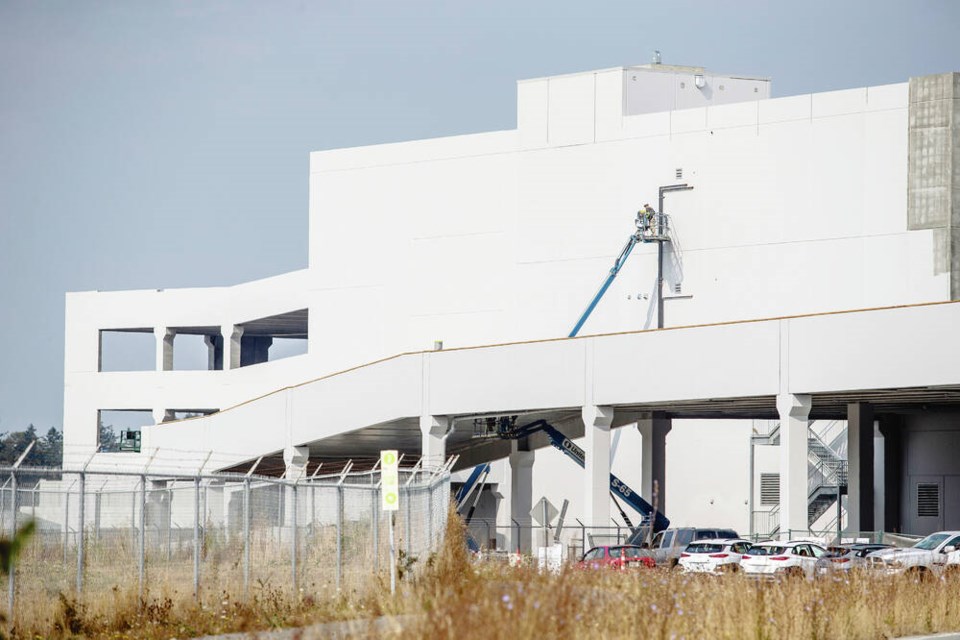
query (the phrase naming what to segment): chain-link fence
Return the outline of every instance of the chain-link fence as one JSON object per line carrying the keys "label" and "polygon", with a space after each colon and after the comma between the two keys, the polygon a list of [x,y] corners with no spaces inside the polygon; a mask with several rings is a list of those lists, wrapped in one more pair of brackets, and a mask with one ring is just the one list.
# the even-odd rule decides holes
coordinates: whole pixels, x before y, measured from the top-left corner
{"label": "chain-link fence", "polygon": [[0,467],[0,529],[8,536],[32,519],[37,532],[29,539],[6,583],[11,618],[27,606],[43,608],[63,594],[85,599],[135,590],[141,597],[191,593],[198,597],[249,596],[255,588],[276,594],[318,594],[328,590],[353,588],[390,570],[389,528],[393,526],[399,565],[413,568],[441,544],[449,499],[449,472],[445,469],[429,470],[419,467],[400,470],[400,502],[398,512],[382,512],[379,471],[308,477],[297,482],[250,475],[158,475],[123,472],[90,472]]}
{"label": "chain-link fence", "polygon": [[629,527],[623,525],[597,526],[586,526],[578,520],[566,523],[561,527],[550,526],[546,527],[534,524],[523,524],[516,522],[506,525],[483,519],[472,519],[467,526],[467,532],[473,549],[482,551],[486,554],[515,554],[519,548],[521,552],[535,554],[538,547],[550,547],[556,544],[562,545],[562,558],[567,561],[578,561],[586,551],[596,546],[606,546],[624,544],[633,532]]}

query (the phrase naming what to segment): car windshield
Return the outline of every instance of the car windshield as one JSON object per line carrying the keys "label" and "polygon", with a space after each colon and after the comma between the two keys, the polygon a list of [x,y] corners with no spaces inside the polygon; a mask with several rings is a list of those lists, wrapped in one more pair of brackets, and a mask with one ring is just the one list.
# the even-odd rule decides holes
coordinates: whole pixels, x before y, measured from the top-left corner
{"label": "car windshield", "polygon": [[716,543],[705,543],[699,542],[690,544],[686,547],[686,552],[691,553],[718,553],[723,551],[724,545]]}
{"label": "car windshield", "polygon": [[946,540],[949,534],[943,533],[936,533],[928,536],[916,544],[913,548],[924,550],[933,550]]}
{"label": "car windshield", "polygon": [[841,557],[850,553],[851,549],[843,547],[838,547],[834,546],[827,549],[826,557]]}
{"label": "car windshield", "polygon": [[778,546],[753,546],[748,550],[747,555],[756,556],[769,556],[778,555],[784,553],[786,547]]}
{"label": "car windshield", "polygon": [[609,550],[611,557],[618,558],[622,556],[628,558],[637,558],[644,557],[646,555],[641,548],[627,546],[622,547],[611,547]]}

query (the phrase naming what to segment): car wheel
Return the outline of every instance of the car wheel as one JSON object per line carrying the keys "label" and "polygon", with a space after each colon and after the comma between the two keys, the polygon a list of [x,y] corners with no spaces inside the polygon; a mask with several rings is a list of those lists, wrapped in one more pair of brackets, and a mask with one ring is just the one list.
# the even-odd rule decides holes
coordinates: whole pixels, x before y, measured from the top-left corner
{"label": "car wheel", "polygon": [[930,573],[926,567],[920,566],[916,566],[909,569],[908,568],[907,575],[917,582],[921,582],[925,581],[930,578]]}

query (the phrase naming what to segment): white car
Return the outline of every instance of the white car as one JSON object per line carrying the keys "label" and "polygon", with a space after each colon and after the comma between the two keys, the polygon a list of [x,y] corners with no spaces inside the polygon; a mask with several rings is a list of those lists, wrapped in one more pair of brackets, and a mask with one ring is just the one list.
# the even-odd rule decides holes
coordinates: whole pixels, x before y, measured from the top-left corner
{"label": "white car", "polygon": [[686,572],[696,572],[718,574],[722,572],[738,570],[741,557],[753,544],[743,539],[733,539],[701,540],[690,543],[681,554],[678,564],[681,569]]}
{"label": "white car", "polygon": [[769,541],[753,545],[742,557],[740,563],[741,570],[747,575],[762,577],[789,576],[804,576],[808,578],[813,577],[817,559],[827,553],[823,547],[815,543],[807,541],[789,541],[785,542]]}
{"label": "white car", "polygon": [[911,547],[905,548],[892,548],[874,552],[867,557],[869,568],[888,574],[894,574],[910,572],[920,575],[925,573],[939,575],[960,565],[960,531],[943,531],[931,534]]}

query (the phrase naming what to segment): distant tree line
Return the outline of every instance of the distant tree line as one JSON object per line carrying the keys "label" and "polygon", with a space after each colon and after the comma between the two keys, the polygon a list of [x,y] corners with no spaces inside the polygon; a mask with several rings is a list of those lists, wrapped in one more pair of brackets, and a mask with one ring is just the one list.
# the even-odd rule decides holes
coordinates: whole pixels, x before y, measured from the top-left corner
{"label": "distant tree line", "polygon": [[23,431],[0,432],[0,465],[12,466],[35,439],[36,443],[21,465],[28,467],[61,467],[63,459],[63,433],[52,426],[43,436],[38,435],[36,427],[31,424]]}

